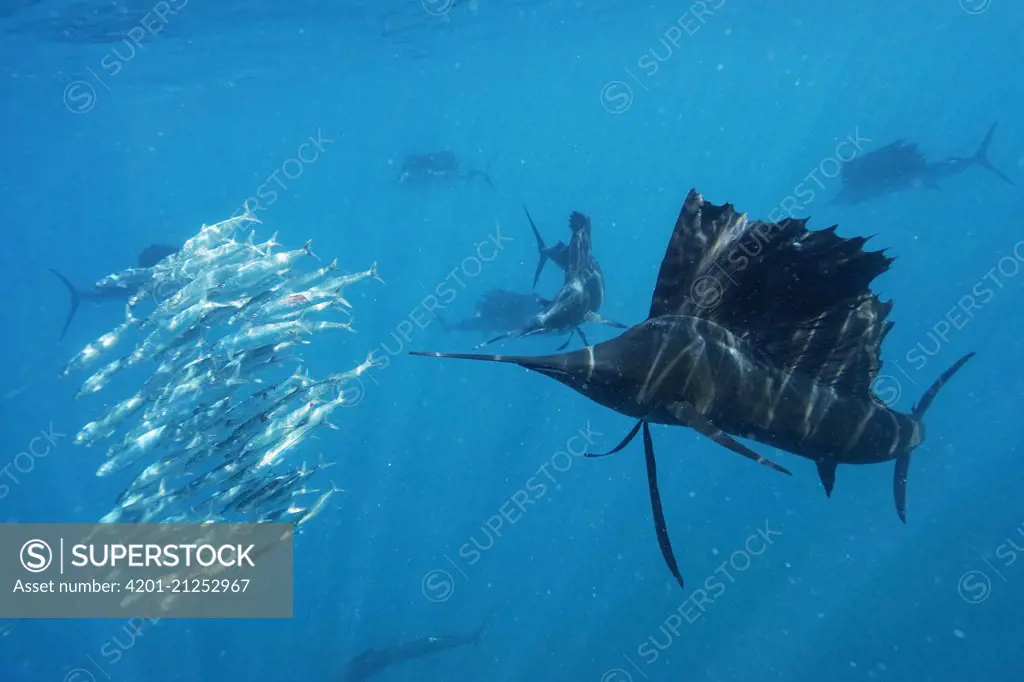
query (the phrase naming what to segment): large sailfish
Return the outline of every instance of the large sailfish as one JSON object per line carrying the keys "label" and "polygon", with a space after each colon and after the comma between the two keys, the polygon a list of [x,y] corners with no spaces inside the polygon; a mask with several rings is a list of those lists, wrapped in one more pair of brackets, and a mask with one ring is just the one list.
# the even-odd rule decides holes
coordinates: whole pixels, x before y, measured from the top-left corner
{"label": "large sailfish", "polygon": [[973,354],[965,355],[935,381],[910,413],[897,412],[875,395],[872,387],[881,366],[881,344],[893,323],[885,321],[893,305],[871,292],[870,285],[893,261],[882,252],[864,251],[865,237],[841,238],[834,228],[809,232],[803,219],[788,219],[774,223],[749,220],[730,205],[714,205],[692,190],[684,202],[662,263],[647,320],[611,340],[570,352],[535,357],[473,354],[417,353],[413,354],[510,363],[551,377],[598,403],[638,421],[612,453],[622,450],[642,431],[655,528],[664,559],[679,584],[683,584],[666,528],[657,477],[650,423],[689,427],[733,452],[784,473],[790,473],[737,440],[747,438],[814,461],[827,494],[831,495],[838,465],[895,462],[894,491],[897,513],[905,521],[907,475],[912,451],[924,440],[923,417],[940,389]]}

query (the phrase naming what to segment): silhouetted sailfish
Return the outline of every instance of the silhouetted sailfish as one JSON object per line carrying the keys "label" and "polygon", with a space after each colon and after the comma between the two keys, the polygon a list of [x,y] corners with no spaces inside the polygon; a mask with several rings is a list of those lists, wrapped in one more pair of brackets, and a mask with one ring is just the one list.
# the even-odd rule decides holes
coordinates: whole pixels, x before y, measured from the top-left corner
{"label": "silhouetted sailfish", "polygon": [[841,238],[832,228],[808,232],[805,220],[788,219],[775,223],[748,220],[730,205],[714,205],[692,190],[684,202],[660,269],[648,319],[614,339],[571,352],[535,357],[470,354],[412,353],[421,355],[512,363],[556,379],[594,401],[639,421],[610,454],[622,450],[642,430],[655,528],[662,554],[675,579],[683,585],[666,528],[657,479],[650,423],[690,427],[729,450],[781,472],[790,473],[734,439],[741,436],[815,461],[826,492],[830,496],[838,464],[867,464],[895,460],[894,492],[898,515],[905,521],[906,480],[911,453],[924,439],[923,417],[939,390],[974,353],[964,356],[940,376],[909,415],[889,408],[871,390],[881,365],[880,345],[893,323],[885,321],[893,303],[882,303],[869,287],[874,279],[887,270],[893,260],[881,252],[864,252],[865,237]]}
{"label": "silhouetted sailfish", "polygon": [[932,162],[926,159],[916,143],[898,140],[881,148],[850,160],[843,165],[841,173],[842,186],[839,194],[825,205],[850,205],[910,189],[922,188],[940,190],[939,181],[961,173],[973,167],[983,168],[1013,187],[1013,181],[989,161],[988,152],[996,127],[995,122],[990,128],[974,155],[970,157],[952,157]]}
{"label": "silhouetted sailfish", "polygon": [[521,293],[500,289],[493,289],[488,291],[476,302],[473,314],[466,318],[450,324],[439,317],[442,324],[448,331],[489,332],[507,332],[519,329],[528,324],[531,318],[543,309],[543,305],[538,295]]}
{"label": "silhouetted sailfish", "polygon": [[482,625],[469,636],[449,635],[424,637],[399,643],[383,649],[367,649],[349,661],[341,677],[342,682],[363,682],[377,675],[384,670],[396,665],[439,653],[469,644],[479,645],[483,629]]}
{"label": "silhouetted sailfish", "polygon": [[494,185],[489,174],[489,164],[486,170],[463,168],[459,160],[453,152],[448,150],[438,152],[411,154],[404,157],[397,180],[402,185],[425,184],[438,181],[471,180],[477,178],[481,178],[494,190]]}

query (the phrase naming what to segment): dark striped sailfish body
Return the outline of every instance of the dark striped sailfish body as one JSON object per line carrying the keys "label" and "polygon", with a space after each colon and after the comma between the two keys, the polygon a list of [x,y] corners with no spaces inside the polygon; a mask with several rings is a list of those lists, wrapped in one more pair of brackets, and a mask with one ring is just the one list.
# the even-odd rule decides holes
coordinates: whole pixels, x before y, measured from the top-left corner
{"label": "dark striped sailfish body", "polygon": [[[626,415],[653,423],[691,427],[692,409],[726,433],[767,444],[814,461],[831,460],[840,463],[870,463],[888,461],[917,446],[923,438],[923,426],[915,417],[891,409],[868,395],[861,397],[843,394],[831,386],[797,371],[783,370],[747,341],[715,323],[701,318],[682,316],[655,317],[608,341],[564,355],[561,362],[543,364],[561,366],[565,371],[545,372],[601,404]],[[637,361],[627,367],[617,360],[625,356]],[[620,391],[610,387],[609,383],[620,384]],[[643,373],[634,377],[633,368]]]}
{"label": "dark striped sailfish body", "polygon": [[[911,415],[891,409],[867,393],[861,396],[845,394],[833,386],[798,371],[780,368],[750,343],[713,322],[701,318],[666,316],[644,323],[670,333],[651,335],[653,362],[637,396],[639,403],[633,416],[668,425],[687,425],[672,411],[671,402],[666,403],[667,392],[675,394],[677,400],[685,402],[726,433],[751,439],[815,461],[828,460],[849,464],[886,462],[918,446],[924,437],[922,422]],[[653,411],[645,415],[645,399],[651,399]]]}

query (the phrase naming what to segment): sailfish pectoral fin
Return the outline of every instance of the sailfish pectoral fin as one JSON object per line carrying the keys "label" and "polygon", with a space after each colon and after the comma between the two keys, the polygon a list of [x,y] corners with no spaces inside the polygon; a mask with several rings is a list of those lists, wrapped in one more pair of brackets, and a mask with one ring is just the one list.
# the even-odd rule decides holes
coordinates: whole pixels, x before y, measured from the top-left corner
{"label": "sailfish pectoral fin", "polygon": [[760,455],[738,442],[713,424],[689,403],[677,402],[666,406],[670,413],[681,422],[722,446],[751,460],[785,474],[792,475],[789,470]]}
{"label": "sailfish pectoral fin", "polygon": [[511,337],[523,338],[541,334],[551,333],[553,331],[546,328],[535,318],[528,326],[501,334],[489,340],[474,346],[473,349],[475,350],[505,339]]}
{"label": "sailfish pectoral fin", "polygon": [[474,346],[472,350],[476,350],[492,344],[520,333],[520,330],[515,331],[507,332],[488,340]]}
{"label": "sailfish pectoral fin", "polygon": [[594,312],[591,312],[586,315],[585,320],[590,323],[599,324],[621,329],[629,329],[628,325],[617,322],[604,317]]}
{"label": "sailfish pectoral fin", "polygon": [[[652,440],[649,427],[646,421],[640,421],[637,426],[642,425],[648,484],[656,533],[659,545],[663,558],[671,573],[681,587],[685,587],[671,544],[663,511],[657,480],[656,464]],[[635,435],[635,427],[632,434]]]}
{"label": "sailfish pectoral fin", "polygon": [[619,444],[610,451],[602,453],[586,453],[585,456],[593,458],[610,456],[619,452],[625,448],[636,436],[643,425],[644,421],[640,419]]}
{"label": "sailfish pectoral fin", "polygon": [[639,420],[616,447],[606,453],[586,453],[586,457],[603,457],[615,454],[624,449],[636,436],[642,427],[645,455],[645,460],[652,511],[656,534],[663,558],[670,571],[680,586],[684,588],[684,582],[679,571],[668,533],[657,481],[657,472],[652,439],[648,423],[644,420]]}
{"label": "sailfish pectoral fin", "polygon": [[897,511],[899,517],[902,522],[906,524],[906,510],[907,484],[910,462],[910,451],[907,451],[897,456],[895,464],[894,479],[894,498]]}
{"label": "sailfish pectoral fin", "polygon": [[556,350],[561,351],[567,348],[571,342],[574,336],[574,332],[571,332],[564,343],[557,347]]}

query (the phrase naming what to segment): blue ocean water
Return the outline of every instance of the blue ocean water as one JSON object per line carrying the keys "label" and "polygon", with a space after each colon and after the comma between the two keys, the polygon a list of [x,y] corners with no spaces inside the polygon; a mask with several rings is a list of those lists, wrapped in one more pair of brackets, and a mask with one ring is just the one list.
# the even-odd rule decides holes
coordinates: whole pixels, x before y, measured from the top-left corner
{"label": "blue ocean water", "polygon": [[[120,305],[85,305],[59,341],[68,296],[49,267],[84,285],[130,265],[149,243],[178,243],[257,196],[262,226],[292,248],[311,238],[318,253],[355,272],[377,260],[385,284],[352,290],[357,333],[319,343],[310,368],[317,374],[348,369],[374,350],[389,363],[366,380],[361,400],[303,452],[338,462],[326,475],[345,491],[295,539],[294,617],[289,620],[161,620],[138,636],[117,620],[25,620],[0,639],[1,682],[247,680],[340,680],[345,663],[358,652],[430,635],[484,632],[481,643],[387,669],[378,680],[808,681],[812,682],[1018,680],[1024,582],[1020,397],[1024,152],[1021,7],[1005,0],[944,0],[928,3],[703,0],[699,2],[415,0],[200,3],[196,0],[94,2],[0,1],[0,291],[4,291],[0,381],[0,519],[6,522],[92,522],[105,513],[127,479],[94,477],[100,453],[73,445],[70,437],[112,397],[74,400],[77,383],[57,376],[66,359],[122,319]],[[687,587],[676,586],[658,553],[639,442],[613,458],[591,460],[564,454],[586,440],[597,451],[615,446],[632,422],[538,375],[513,368],[406,356],[408,350],[466,351],[483,337],[446,333],[426,304],[438,298],[446,318],[461,318],[490,287],[528,291],[537,256],[522,204],[552,242],[562,236],[569,210],[588,212],[607,285],[604,315],[632,324],[643,319],[678,208],[690,187],[759,218],[791,211],[845,236],[866,235],[898,259],[875,287],[895,304],[883,353],[887,393],[906,412],[942,370],[968,351],[978,352],[927,413],[928,437],[912,461],[907,525],[893,512],[891,464],[843,468],[828,500],[810,462],[752,443],[795,472],[786,478],[735,457],[689,430],[654,426],[665,514]],[[1019,183],[1012,188],[979,167],[922,188],[847,207],[823,205],[838,191],[841,160],[905,138],[919,143],[929,160],[971,155],[996,120],[990,160]],[[453,150],[466,168],[487,169],[495,189],[476,179],[407,186],[395,182],[403,156]],[[40,432],[62,434],[44,456],[13,461]],[[558,343],[550,337],[508,342],[498,352],[544,353]],[[553,293],[560,281],[551,267],[538,290]],[[614,330],[588,326],[590,341],[612,338]]]}

